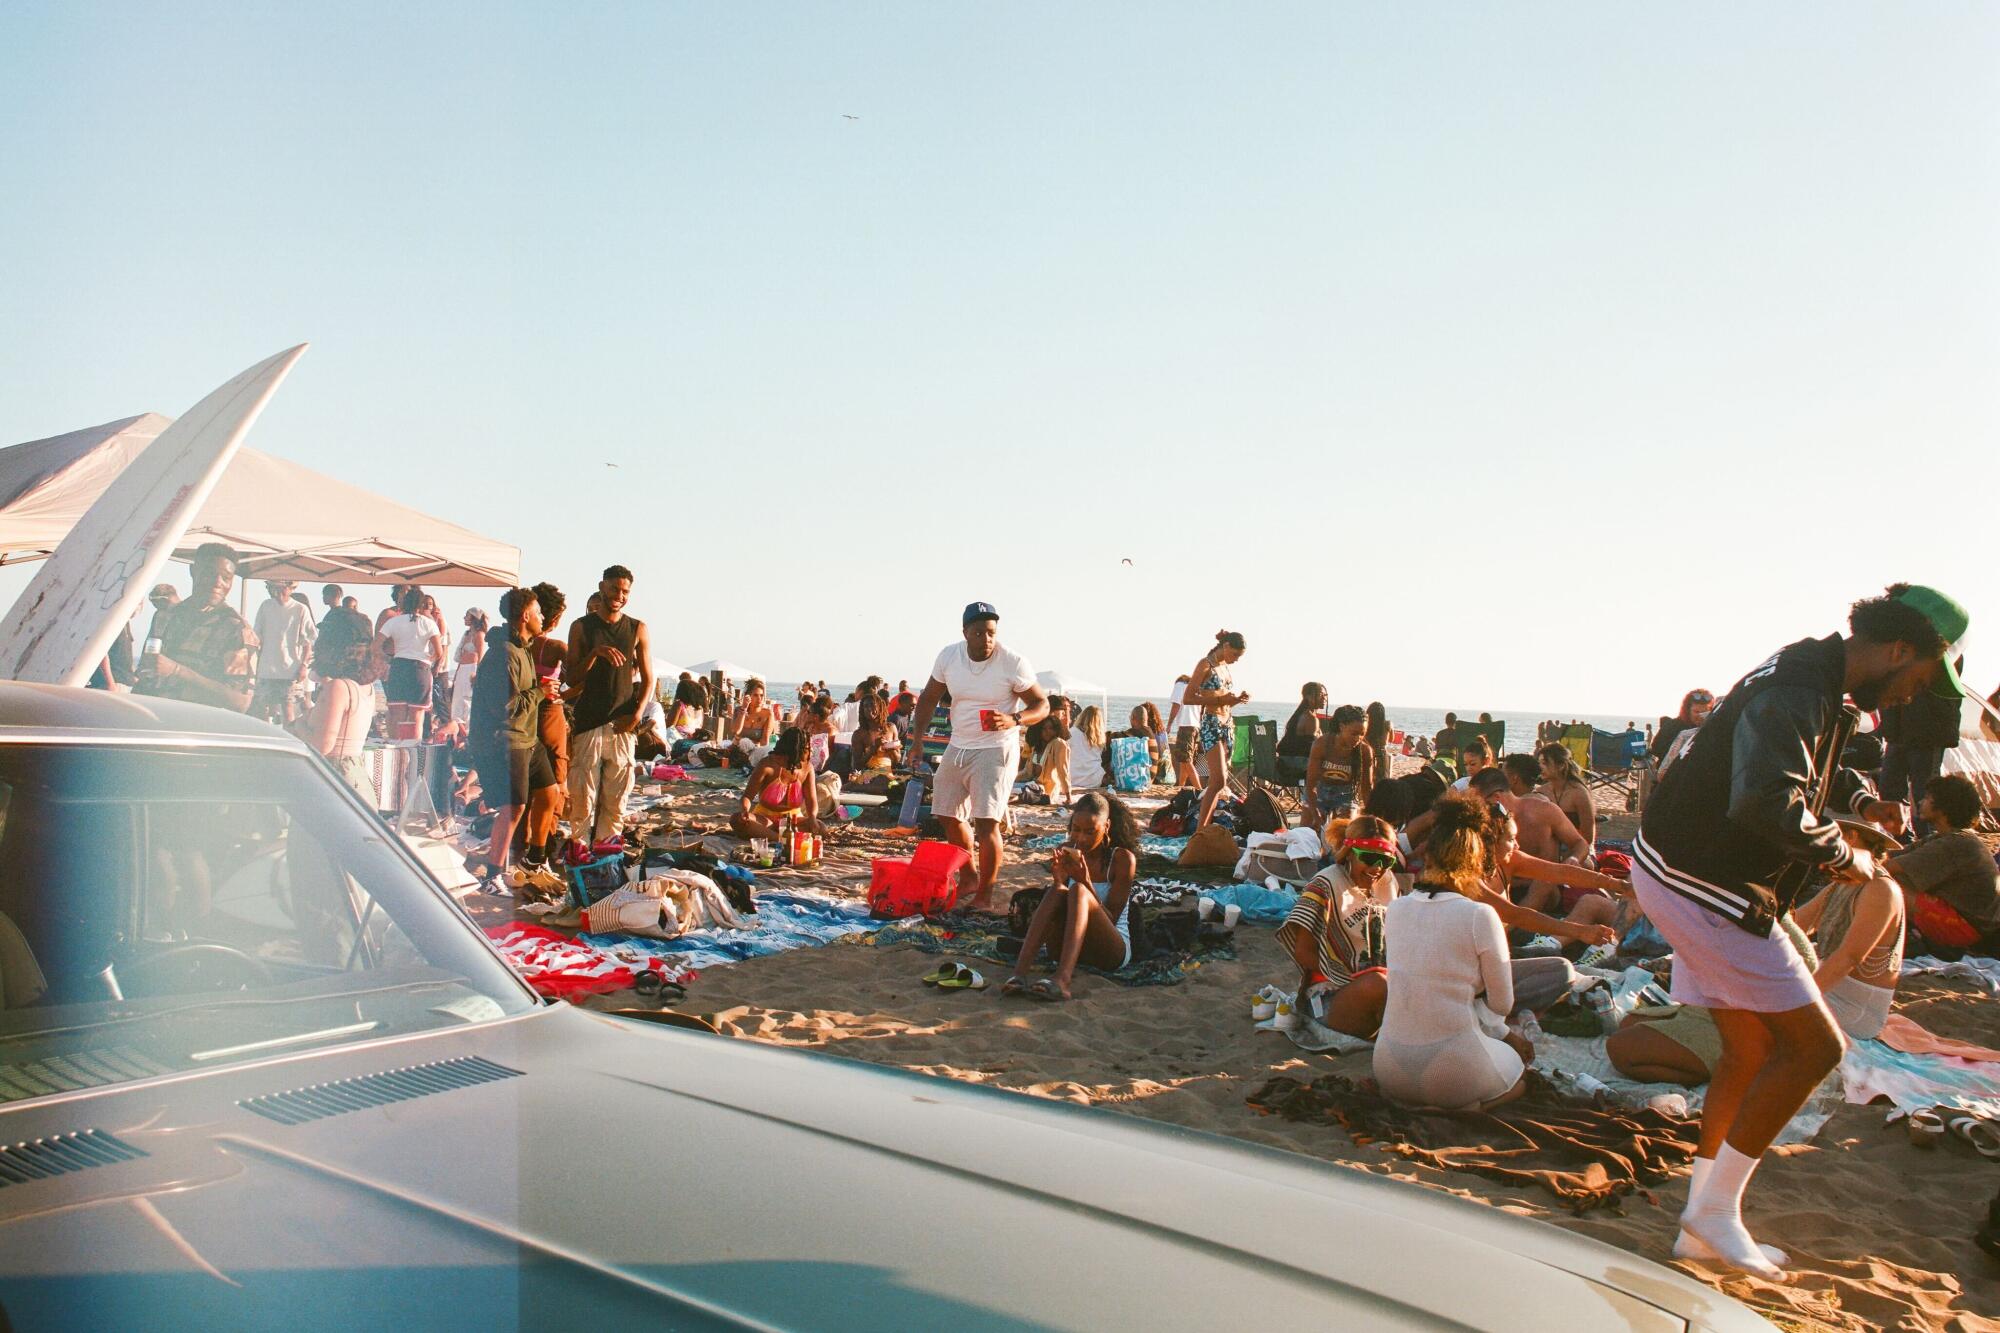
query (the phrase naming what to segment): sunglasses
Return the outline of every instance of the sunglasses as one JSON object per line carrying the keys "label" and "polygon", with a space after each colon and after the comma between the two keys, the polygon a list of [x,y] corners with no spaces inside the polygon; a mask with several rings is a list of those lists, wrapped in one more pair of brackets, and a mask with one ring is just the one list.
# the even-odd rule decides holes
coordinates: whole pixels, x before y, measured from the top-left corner
{"label": "sunglasses", "polygon": [[1396,862],[1396,858],[1388,854],[1370,850],[1358,850],[1353,853],[1357,860],[1367,866],[1383,869],[1392,868]]}
{"label": "sunglasses", "polygon": [[1708,692],[1704,691],[1697,691],[1692,693],[1690,697],[1692,702],[1699,703],[1710,703],[1714,701],[1714,696]]}

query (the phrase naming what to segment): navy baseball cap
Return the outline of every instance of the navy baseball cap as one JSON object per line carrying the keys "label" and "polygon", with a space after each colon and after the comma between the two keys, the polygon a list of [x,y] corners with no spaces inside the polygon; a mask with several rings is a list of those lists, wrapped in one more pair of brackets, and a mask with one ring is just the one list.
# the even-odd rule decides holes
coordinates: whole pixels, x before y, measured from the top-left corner
{"label": "navy baseball cap", "polygon": [[983,602],[974,602],[965,607],[962,618],[962,625],[968,626],[977,621],[987,619],[998,620],[1001,616],[991,604]]}

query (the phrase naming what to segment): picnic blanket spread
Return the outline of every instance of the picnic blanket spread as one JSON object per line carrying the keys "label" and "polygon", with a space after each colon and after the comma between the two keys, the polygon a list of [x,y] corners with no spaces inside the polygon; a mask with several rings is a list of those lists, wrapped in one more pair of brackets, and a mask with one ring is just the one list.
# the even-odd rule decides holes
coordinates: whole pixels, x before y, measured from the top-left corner
{"label": "picnic blanket spread", "polygon": [[609,943],[593,944],[543,926],[526,923],[512,923],[485,927],[485,932],[518,973],[541,995],[567,999],[631,988],[641,970],[657,972],[665,981],[685,983],[696,974],[684,963],[646,957],[628,947],[634,942],[622,937],[604,937]]}
{"label": "picnic blanket spread", "polygon": [[1405,1108],[1380,1095],[1370,1080],[1353,1080],[1329,1073],[1306,1084],[1284,1076],[1269,1080],[1246,1098],[1251,1109],[1297,1122],[1340,1125],[1360,1144],[1370,1144],[1436,1168],[1468,1171],[1515,1186],[1541,1188],[1581,1213],[1668,1179],[1692,1159],[1698,1142],[1698,1123],[1646,1108],[1577,1106],[1562,1099],[1545,1079],[1530,1073],[1528,1090],[1516,1101],[1487,1112],[1441,1112]]}
{"label": "picnic blanket spread", "polygon": [[876,928],[864,901],[811,890],[766,889],[757,894],[755,915],[747,918],[749,929],[704,928],[666,940],[624,935],[580,935],[578,939],[599,948],[615,948],[675,962],[685,967],[706,968],[820,945]]}
{"label": "picnic blanket spread", "polygon": [[[932,918],[909,918],[893,922],[866,936],[858,936],[847,941],[880,948],[912,947],[928,953],[957,953],[1011,964],[1017,955],[1019,942],[1000,928],[1004,923],[983,916],[954,914]],[[1218,938],[1201,941],[1193,952],[1180,954],[1164,953],[1133,962],[1113,973],[1082,965],[1079,969],[1130,987],[1178,984],[1208,961],[1229,960],[1236,956],[1233,944]]]}

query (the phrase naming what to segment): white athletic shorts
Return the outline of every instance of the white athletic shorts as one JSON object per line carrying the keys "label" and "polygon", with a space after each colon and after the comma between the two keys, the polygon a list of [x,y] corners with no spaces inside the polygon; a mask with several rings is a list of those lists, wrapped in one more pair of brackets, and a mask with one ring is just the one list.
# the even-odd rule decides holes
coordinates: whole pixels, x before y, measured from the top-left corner
{"label": "white athletic shorts", "polygon": [[941,757],[933,781],[932,813],[941,818],[961,820],[1003,819],[1006,815],[1018,759],[1018,746],[1008,745],[973,749],[949,746]]}

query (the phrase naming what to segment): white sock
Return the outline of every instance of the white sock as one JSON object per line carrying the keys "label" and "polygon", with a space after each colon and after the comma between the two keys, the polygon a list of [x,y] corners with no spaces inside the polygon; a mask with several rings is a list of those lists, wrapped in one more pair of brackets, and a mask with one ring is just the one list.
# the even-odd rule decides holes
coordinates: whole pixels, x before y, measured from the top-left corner
{"label": "white sock", "polygon": [[[1693,1194],[1680,1219],[1682,1232],[1673,1250],[1678,1258],[1707,1258],[1772,1279],[1781,1278],[1783,1270],[1766,1258],[1744,1226],[1740,1212],[1742,1196],[1758,1161],[1725,1144],[1705,1173],[1701,1188]],[[1697,1254],[1689,1240],[1704,1243],[1707,1253]]]}
{"label": "white sock", "polygon": [[[1714,1160],[1697,1156],[1691,1162],[1690,1204],[1701,1189],[1714,1164]],[[1711,1245],[1684,1231],[1682,1235],[1687,1244],[1677,1246],[1677,1252],[1684,1248],[1687,1252],[1680,1257],[1712,1260],[1717,1257]],[[1770,1263],[1782,1267],[1789,1264],[1789,1254],[1777,1247],[1759,1243],[1757,1248]]]}

